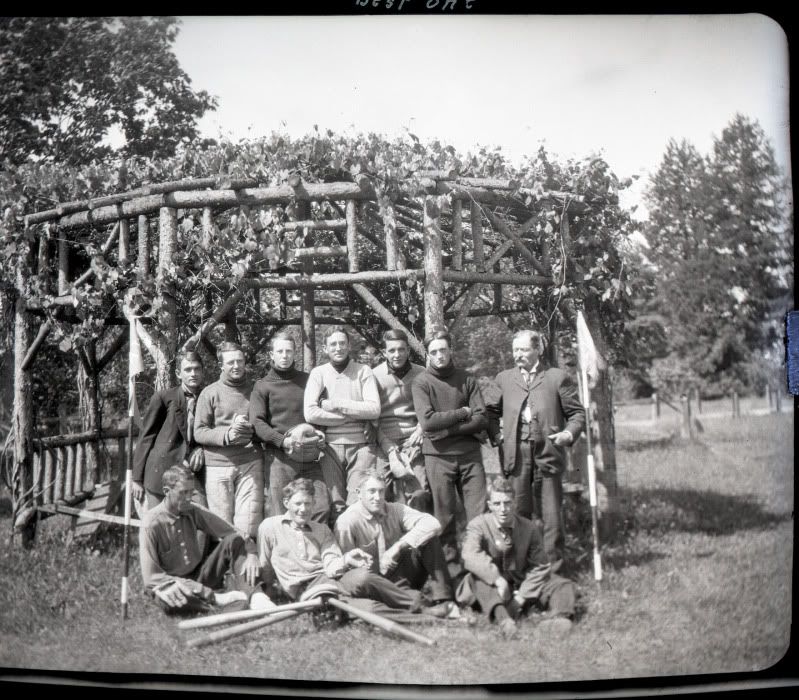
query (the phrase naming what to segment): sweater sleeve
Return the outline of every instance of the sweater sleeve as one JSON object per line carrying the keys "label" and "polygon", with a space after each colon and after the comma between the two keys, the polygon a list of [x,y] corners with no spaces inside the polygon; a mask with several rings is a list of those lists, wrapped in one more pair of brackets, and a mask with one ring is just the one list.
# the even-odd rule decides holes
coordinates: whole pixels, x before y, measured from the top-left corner
{"label": "sweater sleeve", "polygon": [[362,387],[362,394],[363,400],[359,401],[353,400],[340,399],[336,400],[336,405],[339,412],[348,417],[363,420],[377,420],[380,416],[381,406],[377,382],[372,373],[367,367],[359,372],[359,377]]}
{"label": "sweater sleeve", "polygon": [[447,436],[462,435],[471,435],[487,429],[489,424],[481,392],[478,384],[475,378],[471,376],[467,376],[465,383],[470,407],[473,413],[468,420],[456,424],[447,429]]}
{"label": "sweater sleeve", "polygon": [[331,426],[340,425],[346,422],[347,418],[341,413],[323,410],[320,405],[320,399],[325,388],[322,375],[318,368],[314,368],[310,373],[304,394],[304,414],[305,420],[312,424],[324,426]]}
{"label": "sweater sleeve", "polygon": [[264,444],[269,444],[281,449],[285,435],[272,426],[267,421],[269,402],[269,395],[267,386],[260,381],[255,384],[250,396],[249,420],[253,427],[256,434]]}
{"label": "sweater sleeve", "polygon": [[447,411],[438,411],[434,409],[430,393],[430,386],[422,374],[413,382],[412,392],[414,407],[420,424],[425,432],[434,432],[446,429],[461,421],[465,416],[466,412],[463,408]]}
{"label": "sweater sleeve", "polygon": [[212,388],[208,387],[200,393],[195,412],[194,439],[197,444],[208,446],[224,446],[228,428],[224,426],[216,427],[214,406],[216,398]]}

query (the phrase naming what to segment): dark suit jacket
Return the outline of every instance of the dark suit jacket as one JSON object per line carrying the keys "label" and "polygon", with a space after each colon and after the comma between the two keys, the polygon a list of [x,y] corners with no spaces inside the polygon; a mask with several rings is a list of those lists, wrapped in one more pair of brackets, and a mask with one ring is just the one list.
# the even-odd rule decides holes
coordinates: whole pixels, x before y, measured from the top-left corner
{"label": "dark suit jacket", "polygon": [[557,368],[547,368],[541,361],[529,391],[520,370],[516,367],[500,372],[495,379],[496,385],[486,392],[486,407],[489,418],[489,435],[495,444],[500,431],[499,420],[502,416],[504,435],[504,468],[507,474],[515,467],[520,413],[526,398],[533,414],[537,418],[544,440],[536,441],[534,460],[544,472],[561,474],[565,468],[566,458],[565,448],[557,446],[545,436],[565,428],[571,432],[575,440],[585,428],[585,413],[579,399],[575,383],[567,373]]}
{"label": "dark suit jacket", "polygon": [[531,586],[531,592],[540,594],[541,589],[548,579],[550,572],[549,562],[543,548],[540,532],[535,523],[519,515],[515,516],[512,528],[510,551],[503,552],[503,538],[493,514],[489,512],[476,517],[468,523],[462,547],[462,556],[465,569],[479,579],[492,586],[500,575],[504,576],[508,582],[517,586],[526,578]]}
{"label": "dark suit jacket", "polygon": [[152,397],[142,418],[142,425],[134,455],[132,477],[134,482],[142,484],[146,490],[156,494],[162,494],[162,473],[173,464],[181,464],[195,445],[186,446],[187,416],[187,404],[183,388],[179,387],[157,392]]}

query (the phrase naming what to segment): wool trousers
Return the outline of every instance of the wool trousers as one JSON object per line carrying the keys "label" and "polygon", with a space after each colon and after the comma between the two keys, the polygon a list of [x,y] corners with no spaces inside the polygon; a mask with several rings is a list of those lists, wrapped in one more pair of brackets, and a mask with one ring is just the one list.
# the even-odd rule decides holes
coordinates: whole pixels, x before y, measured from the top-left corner
{"label": "wool trousers", "polygon": [[235,466],[206,466],[206,492],[209,510],[233,525],[244,536],[256,537],[258,527],[263,519],[264,481],[263,457],[259,457]]}

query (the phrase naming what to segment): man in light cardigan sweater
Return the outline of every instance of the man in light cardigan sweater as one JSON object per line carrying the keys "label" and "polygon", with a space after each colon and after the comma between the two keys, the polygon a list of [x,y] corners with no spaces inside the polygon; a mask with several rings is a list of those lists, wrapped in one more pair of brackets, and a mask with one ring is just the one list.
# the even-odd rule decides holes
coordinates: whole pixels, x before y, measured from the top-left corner
{"label": "man in light cardigan sweater", "polygon": [[248,419],[252,383],[246,378],[244,353],[239,345],[225,341],[216,353],[221,365],[220,379],[202,390],[198,399],[195,418],[194,433],[196,442],[203,447],[206,467],[206,490],[209,509],[232,524],[244,536],[256,537],[258,527],[263,518],[263,493],[264,489],[263,456],[260,447],[253,444],[254,430]]}
{"label": "man in light cardigan sweater", "polygon": [[325,333],[325,350],[331,361],[311,369],[304,395],[304,414],[306,421],[325,430],[326,441],[337,459],[326,453],[321,458],[322,472],[330,494],[331,506],[331,525],[345,506],[358,500],[355,489],[363,473],[375,466],[376,448],[371,421],[378,419],[380,414],[380,403],[377,383],[370,368],[349,359],[350,339],[345,327],[333,326]]}

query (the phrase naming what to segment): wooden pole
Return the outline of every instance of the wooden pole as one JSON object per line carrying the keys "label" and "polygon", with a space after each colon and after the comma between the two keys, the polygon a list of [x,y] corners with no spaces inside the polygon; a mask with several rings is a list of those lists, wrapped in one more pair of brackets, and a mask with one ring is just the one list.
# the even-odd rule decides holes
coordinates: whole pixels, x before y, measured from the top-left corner
{"label": "wooden pole", "polygon": [[[303,347],[303,370],[308,373],[316,364],[316,342],[314,292],[314,287],[310,286],[301,290],[301,315],[302,319],[301,332],[301,339]],[[354,210],[348,200],[346,210],[347,233],[348,265],[352,266],[354,257],[357,268],[357,242],[351,248],[351,240],[354,236],[351,230],[355,228]],[[306,202],[298,202],[298,218],[306,220],[310,218],[310,204]],[[303,260],[303,278],[313,282],[313,264],[311,260]]]}
{"label": "wooden pole", "polygon": [[67,240],[63,233],[59,231],[58,242],[58,295],[64,295],[68,294],[70,288],[69,279],[69,245]]}
{"label": "wooden pole", "polygon": [[390,201],[385,197],[381,197],[379,201],[379,208],[385,235],[386,259],[386,269],[390,271],[398,269],[399,251],[399,246],[396,229],[397,220],[394,209]]}
{"label": "wooden pole", "polygon": [[159,324],[163,330],[161,349],[163,358],[156,358],[156,366],[155,389],[160,390],[170,388],[174,380],[174,369],[177,333],[176,304],[173,285],[167,278],[167,271],[171,264],[177,248],[177,211],[170,207],[162,207],[160,211],[159,226],[159,257],[156,281],[156,288],[161,301],[161,307],[159,315]]}
{"label": "wooden pole", "polygon": [[258,619],[199,636],[187,641],[186,646],[190,648],[209,644],[237,637],[252,631],[274,624],[278,622],[298,616],[309,610],[305,609],[303,610],[292,610],[268,616],[262,619]]}
{"label": "wooden pole", "polygon": [[127,263],[129,257],[130,247],[130,225],[128,219],[120,219],[119,224],[118,259],[118,260],[121,265]]}
{"label": "wooden pole", "polygon": [[183,345],[183,349],[196,351],[200,343],[214,327],[229,317],[231,313],[235,313],[235,307],[245,294],[244,290],[237,290],[228,296],[212,315],[203,322],[200,327]]}
{"label": "wooden pole", "polygon": [[212,207],[204,207],[202,211],[201,232],[201,247],[206,250],[211,246],[214,231],[213,212]]}
{"label": "wooden pole", "polygon": [[395,330],[402,330],[408,337],[409,346],[421,357],[425,356],[424,346],[418,340],[412,332],[408,329],[364,286],[359,284],[353,284],[352,287],[354,292],[391,328]]}
{"label": "wooden pole", "polygon": [[356,201],[352,199],[348,199],[345,207],[347,227],[346,234],[348,261],[348,269],[350,273],[360,271],[359,248],[359,242],[357,232],[356,213],[357,215],[357,205]]}
{"label": "wooden pole", "polygon": [[42,291],[46,294],[51,294],[51,281],[49,269],[50,255],[50,224],[45,224],[42,228],[42,233],[39,238],[38,249],[38,261],[37,270]]}
{"label": "wooden pole", "polygon": [[451,269],[459,271],[463,269],[463,251],[462,228],[462,200],[454,200],[452,206],[452,258]]}
{"label": "wooden pole", "polygon": [[399,624],[374,613],[366,611],[334,598],[328,598],[327,601],[329,605],[340,609],[348,613],[352,616],[359,618],[385,631],[399,636],[407,640],[423,644],[429,646],[435,645],[435,640],[412,631]]}
{"label": "wooden pole", "polygon": [[137,228],[138,246],[137,273],[140,280],[150,275],[150,232],[149,219],[147,215],[139,215]]}
{"label": "wooden pole", "polygon": [[482,227],[482,210],[479,202],[473,201],[470,206],[471,228],[471,233],[473,244],[473,258],[476,270],[484,270],[484,249]]}
{"label": "wooden pole", "polygon": [[429,334],[435,326],[444,327],[443,301],[443,269],[441,245],[441,233],[438,226],[439,208],[434,198],[426,196],[424,207],[424,268],[426,273],[424,287],[424,309],[425,335]]}
{"label": "wooden pole", "polygon": [[180,621],[177,626],[181,630],[206,628],[234,622],[241,622],[291,611],[302,611],[320,607],[324,603],[320,597],[281,605],[265,610],[242,610],[234,612],[224,612],[187,620]]}

